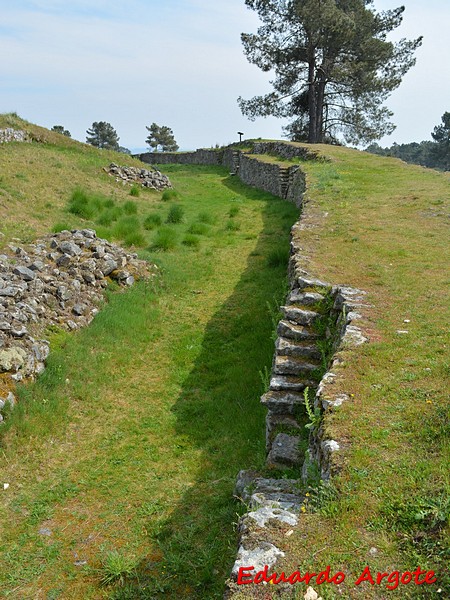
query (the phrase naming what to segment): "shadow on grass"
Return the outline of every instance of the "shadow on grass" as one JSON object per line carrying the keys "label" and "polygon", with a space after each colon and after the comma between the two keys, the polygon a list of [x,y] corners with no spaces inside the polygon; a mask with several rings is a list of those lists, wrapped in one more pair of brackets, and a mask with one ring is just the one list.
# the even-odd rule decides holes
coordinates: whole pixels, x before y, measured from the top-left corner
{"label": "shadow on grass", "polygon": [[[149,523],[148,531],[161,552],[140,562],[137,578],[114,592],[111,597],[118,599],[159,598],[220,598],[236,554],[236,535],[234,525],[243,509],[232,497],[236,475],[241,468],[263,467],[265,456],[265,411],[258,402],[263,389],[261,374],[270,369],[273,352],[273,323],[268,305],[277,306],[286,294],[287,278],[287,263],[271,267],[268,258],[274,249],[289,245],[289,231],[299,212],[295,207],[268,194],[263,214],[264,226],[253,252],[249,255],[247,266],[234,290],[207,325],[201,351],[193,369],[183,383],[182,390],[173,408],[177,418],[176,430],[193,446],[201,450],[201,465],[195,481],[174,509],[170,518],[162,522]],[[249,199],[261,197],[261,192],[244,186],[235,178],[226,178],[224,184]]]}

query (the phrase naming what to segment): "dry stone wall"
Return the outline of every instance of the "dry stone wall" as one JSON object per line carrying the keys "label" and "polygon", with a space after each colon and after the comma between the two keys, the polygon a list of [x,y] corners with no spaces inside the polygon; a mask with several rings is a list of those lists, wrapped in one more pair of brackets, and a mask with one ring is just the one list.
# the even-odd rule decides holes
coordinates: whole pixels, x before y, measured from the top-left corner
{"label": "dry stone wall", "polygon": [[[184,164],[219,165],[227,167],[232,175],[236,175],[246,184],[263,190],[283,198],[300,206],[305,188],[305,175],[298,165],[289,166],[275,161],[261,161],[254,155],[269,154],[287,160],[298,158],[312,160],[318,155],[309,149],[287,142],[262,142],[246,141],[241,144],[231,145],[227,148],[213,149],[199,149],[194,152],[168,153],[146,153],[135,156],[142,161],[151,164]],[[243,151],[239,148],[246,146],[251,149]]]}

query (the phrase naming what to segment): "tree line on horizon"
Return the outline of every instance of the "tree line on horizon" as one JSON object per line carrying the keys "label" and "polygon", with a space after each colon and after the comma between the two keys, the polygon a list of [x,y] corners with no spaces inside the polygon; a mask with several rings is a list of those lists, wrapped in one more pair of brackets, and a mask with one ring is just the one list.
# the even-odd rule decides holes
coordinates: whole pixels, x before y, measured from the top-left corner
{"label": "tree line on horizon", "polygon": [[366,149],[367,152],[383,156],[395,157],[410,163],[417,164],[422,166],[446,171],[450,171],[450,112],[445,112],[441,118],[442,123],[436,126],[431,134],[433,140],[400,144],[394,143],[392,146],[383,148],[379,144],[375,143],[370,144]]}
{"label": "tree line on horizon", "polygon": [[[87,143],[101,149],[113,150],[127,154],[131,154],[131,150],[119,145],[119,138],[117,132],[110,123],[103,121],[98,122],[93,122],[92,126],[86,131],[87,135],[86,140]],[[176,151],[180,148],[176,143],[172,129],[167,126],[160,126],[153,122],[150,127],[146,126],[146,128],[149,132],[146,142],[153,152],[163,151],[162,152]],[[71,138],[71,133],[61,125],[54,125],[50,130]]]}

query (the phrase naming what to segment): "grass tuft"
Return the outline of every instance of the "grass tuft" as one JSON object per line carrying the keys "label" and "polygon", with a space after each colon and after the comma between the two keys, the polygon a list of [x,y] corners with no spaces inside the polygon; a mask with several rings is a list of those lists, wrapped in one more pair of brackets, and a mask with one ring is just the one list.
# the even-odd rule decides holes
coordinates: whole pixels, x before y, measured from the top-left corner
{"label": "grass tuft", "polygon": [[165,226],[159,229],[157,233],[152,246],[151,245],[151,249],[153,249],[165,251],[172,250],[176,247],[178,242],[177,235],[176,231],[169,227]]}
{"label": "grass tuft", "polygon": [[151,230],[158,226],[162,224],[162,218],[160,214],[156,213],[150,213],[145,219],[143,223],[144,228],[147,230]]}
{"label": "grass tuft", "polygon": [[196,235],[189,233],[187,233],[184,237],[182,243],[187,246],[192,247],[198,247],[200,243],[200,238]]}
{"label": "grass tuft", "polygon": [[169,212],[166,221],[166,223],[175,224],[181,223],[183,219],[184,214],[184,210],[180,205],[174,204],[170,206]]}
{"label": "grass tuft", "polygon": [[169,189],[164,191],[162,195],[161,200],[165,202],[179,199],[179,193],[174,189]]}

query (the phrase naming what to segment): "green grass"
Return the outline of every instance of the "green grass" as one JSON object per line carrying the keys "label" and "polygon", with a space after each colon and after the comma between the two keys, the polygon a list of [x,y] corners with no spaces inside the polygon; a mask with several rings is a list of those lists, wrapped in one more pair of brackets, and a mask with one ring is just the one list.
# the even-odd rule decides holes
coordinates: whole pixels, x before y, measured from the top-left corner
{"label": "green grass", "polygon": [[[110,293],[108,302],[88,328],[63,339],[50,358],[48,369],[35,384],[21,388],[19,406],[3,429],[2,448],[5,466],[1,478],[12,482],[9,495],[2,496],[0,557],[2,561],[0,589],[11,590],[16,588],[32,597],[39,588],[49,595],[56,589],[85,598],[98,598],[103,576],[120,577],[107,588],[112,597],[138,598],[144,586],[152,596],[168,598],[221,598],[224,581],[234,560],[236,507],[231,493],[237,471],[244,466],[262,466],[264,459],[264,412],[258,403],[262,388],[258,372],[270,366],[273,352],[272,323],[265,304],[283,287],[284,271],[275,276],[267,270],[264,258],[274,244],[289,243],[280,209],[283,202],[226,177],[226,170],[210,167],[172,167],[167,170],[182,192],[187,221],[196,218],[207,200],[209,213],[220,223],[227,216],[229,199],[238,195],[242,202],[240,214],[242,230],[231,237],[219,227],[193,247],[182,243],[164,252],[142,253],[159,264],[162,278],[138,284],[125,293]],[[116,570],[105,566],[105,549],[135,559],[136,578],[126,576],[120,563]],[[149,232],[154,240],[162,229],[174,233],[180,241],[188,236],[182,223]],[[49,539],[36,533],[44,524],[53,532]],[[81,568],[74,565],[74,553],[88,564]],[[279,236],[265,235],[268,229],[280,231]],[[292,220],[297,210],[290,206]]]}

